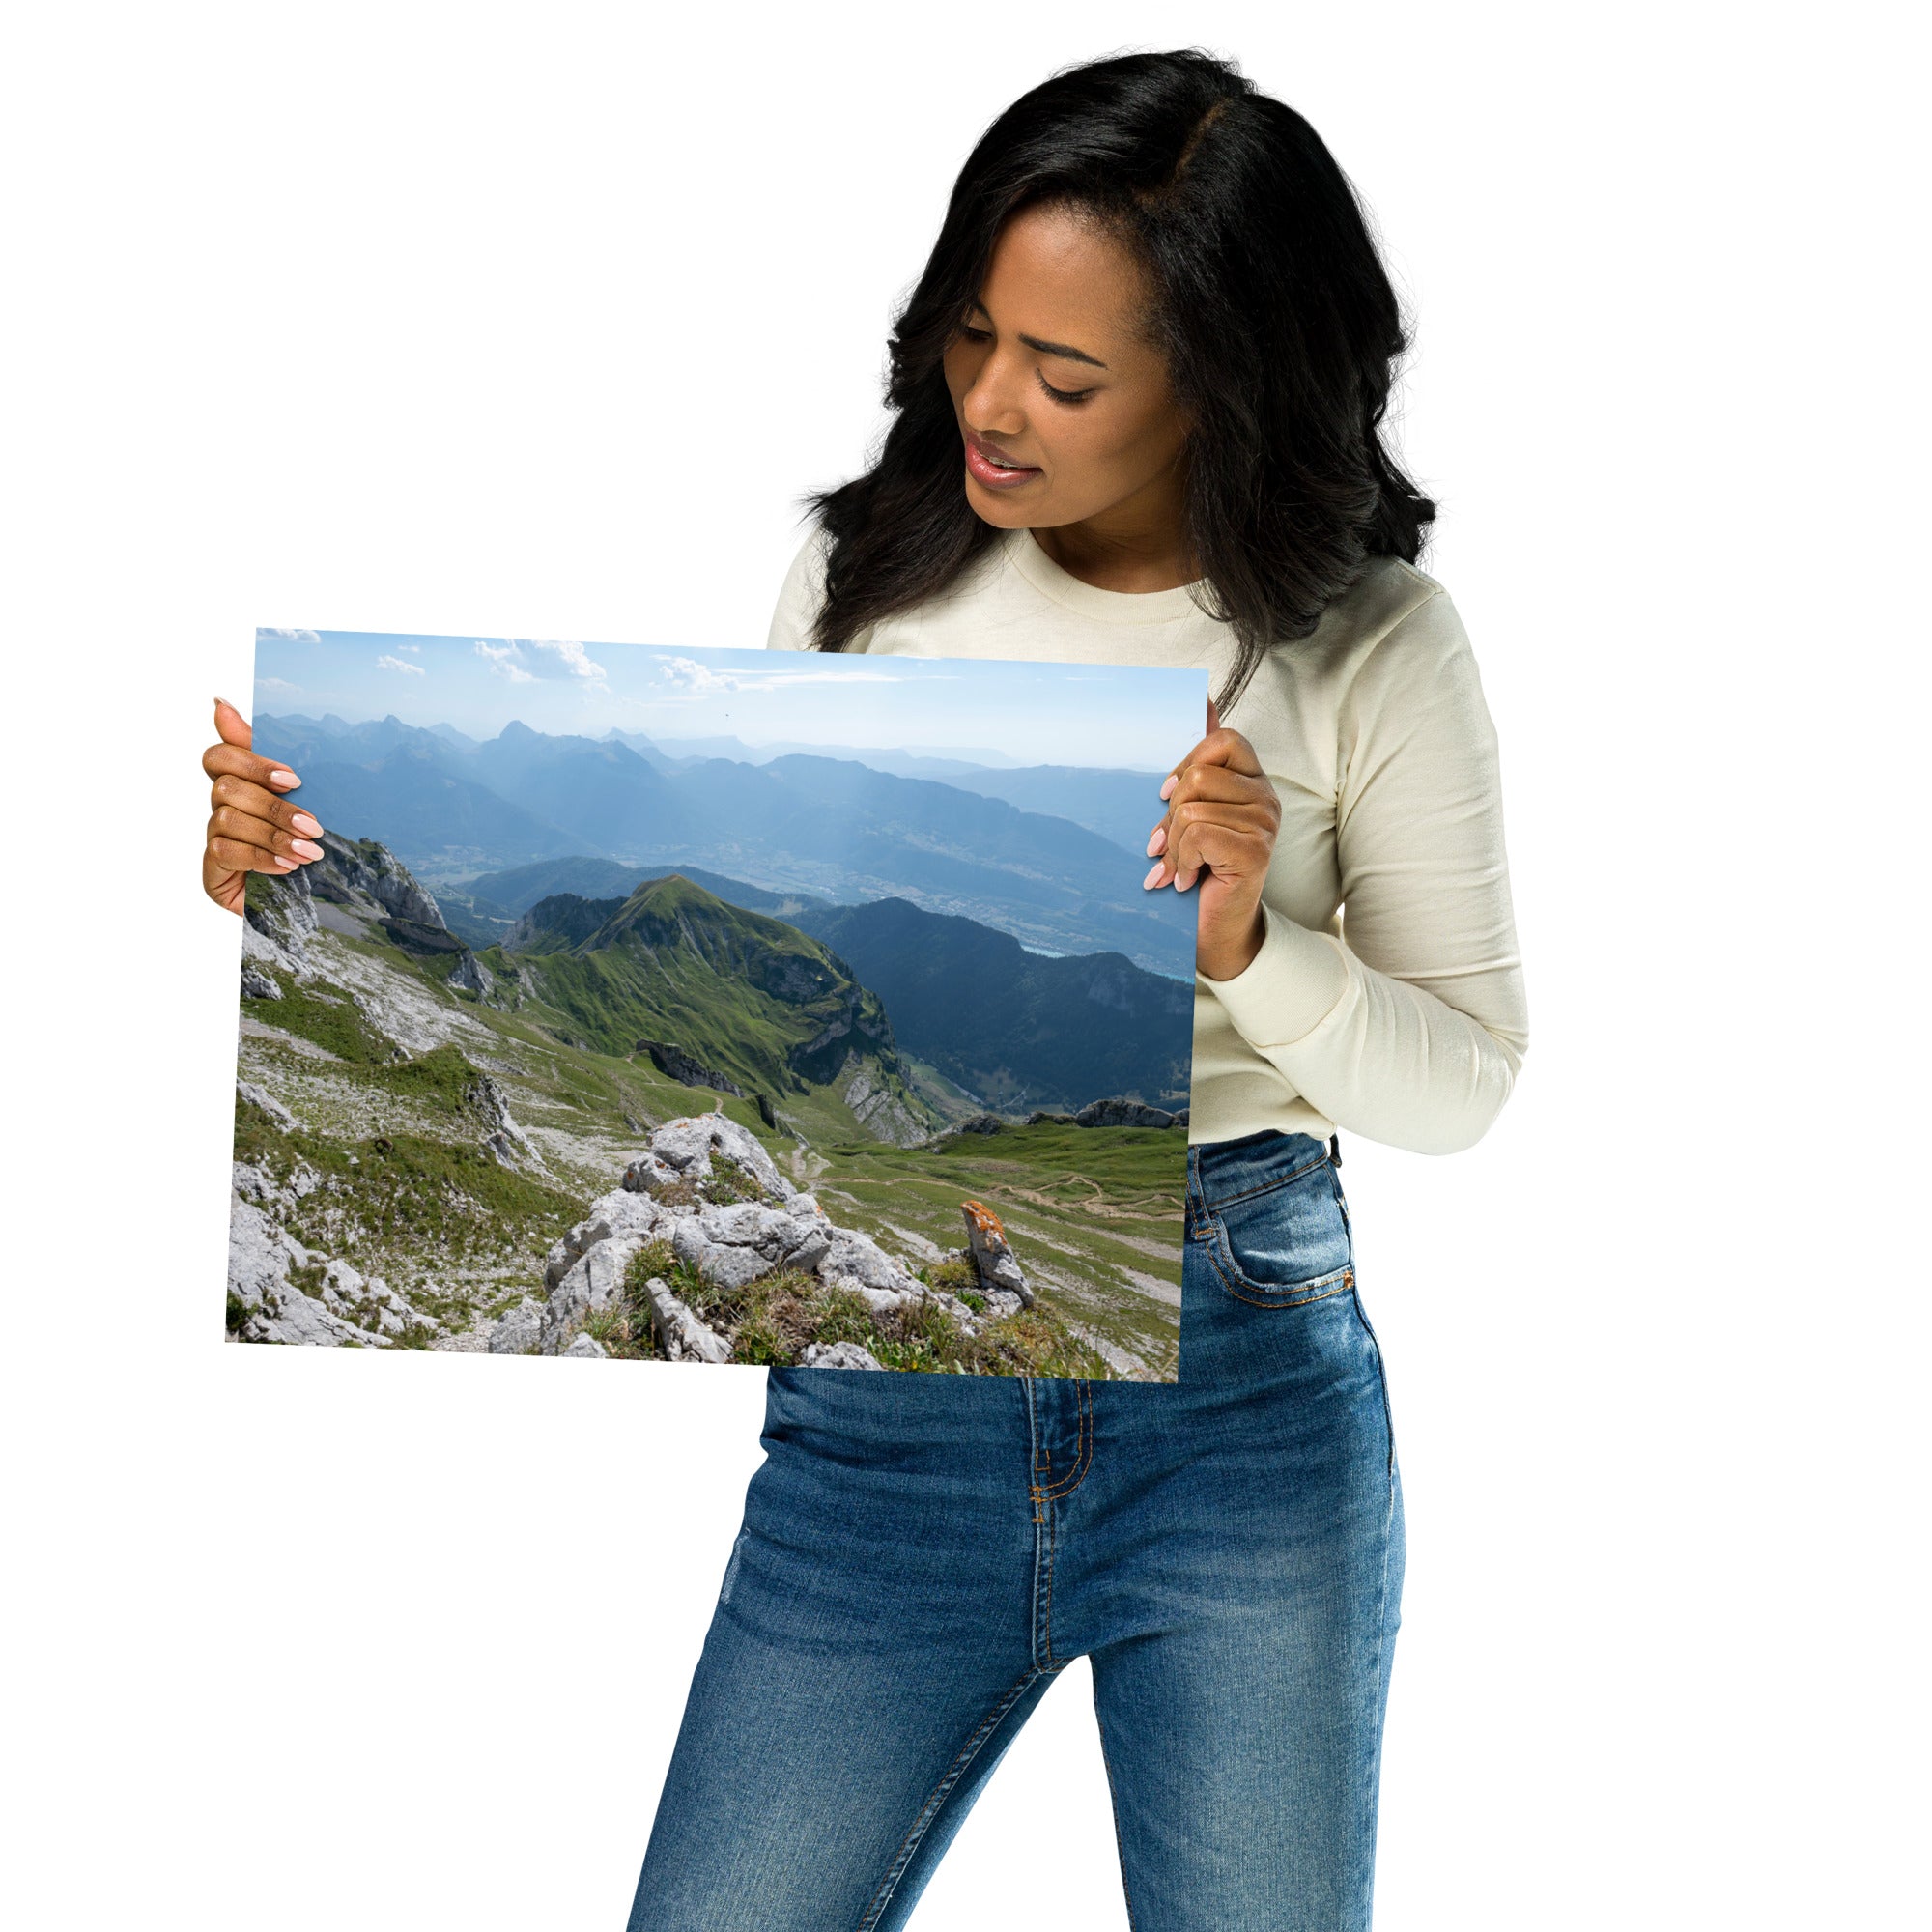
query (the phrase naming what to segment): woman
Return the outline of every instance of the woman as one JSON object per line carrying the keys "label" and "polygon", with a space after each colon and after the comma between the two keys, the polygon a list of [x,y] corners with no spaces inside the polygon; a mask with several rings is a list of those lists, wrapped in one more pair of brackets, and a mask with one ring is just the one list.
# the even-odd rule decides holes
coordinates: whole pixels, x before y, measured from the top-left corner
{"label": "woman", "polygon": [[[1413,567],[1433,509],[1391,461],[1378,433],[1403,338],[1397,302],[1348,183],[1307,123],[1216,60],[1191,52],[1110,58],[1057,75],[1001,115],[965,163],[935,247],[893,336],[889,435],[870,471],[813,499],[818,519],[781,589],[772,647],[1206,666],[1211,676],[1208,725],[1151,798],[1146,887],[1200,894],[1179,1382],[1167,1384],[772,1370],[764,1440],[636,1889],[630,1932],[901,1927],[968,1808],[1055,1674],[1089,1657],[1131,1921],[1142,1932],[1369,1924],[1381,1734],[1404,1568],[1402,1498],[1382,1361],[1358,1288],[1335,1127],[1430,1153],[1472,1145],[1505,1102],[1527,1042],[1503,842],[1496,745],[1469,644],[1444,589]],[[208,890],[234,904],[247,869],[287,869],[313,837],[232,720],[214,751]]]}

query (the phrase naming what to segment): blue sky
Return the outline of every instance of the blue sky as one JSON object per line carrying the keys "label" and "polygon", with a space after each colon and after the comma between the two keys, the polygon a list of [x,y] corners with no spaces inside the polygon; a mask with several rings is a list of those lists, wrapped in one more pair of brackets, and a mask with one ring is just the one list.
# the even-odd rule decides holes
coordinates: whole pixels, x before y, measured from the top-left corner
{"label": "blue sky", "polygon": [[565,640],[265,629],[257,632],[256,706],[270,714],[338,715],[353,723],[392,715],[415,726],[447,724],[479,740],[493,737],[513,719],[544,733],[601,736],[614,726],[670,744],[678,738],[733,735],[750,744],[796,740],[970,757],[989,747],[1018,764],[1049,763],[1164,770],[1178,761],[1206,730],[1207,669],[784,652],[747,647],[626,645]]}

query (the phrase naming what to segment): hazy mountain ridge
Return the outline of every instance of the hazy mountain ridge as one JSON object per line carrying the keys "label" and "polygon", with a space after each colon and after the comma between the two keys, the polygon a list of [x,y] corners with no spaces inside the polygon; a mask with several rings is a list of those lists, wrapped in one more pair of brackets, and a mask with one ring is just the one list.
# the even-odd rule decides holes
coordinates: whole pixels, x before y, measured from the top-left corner
{"label": "hazy mountain ridge", "polygon": [[[1050,952],[1120,952],[1142,967],[1192,985],[1197,910],[1189,895],[1140,891],[1138,858],[1099,826],[1146,838],[1130,793],[1151,781],[1133,774],[1096,774],[1088,823],[1015,804],[987,790],[895,774],[814,753],[786,753],[758,765],[703,757],[666,769],[621,741],[541,734],[516,723],[483,745],[387,719],[365,722],[263,715],[256,723],[258,748],[302,774],[301,803],[347,837],[379,837],[435,888],[567,858],[717,875],[839,903],[901,896],[931,911],[968,917]],[[451,913],[472,945],[497,934],[509,904],[452,895]],[[1009,775],[1022,791],[1071,809],[1082,776],[1076,767]]]}
{"label": "hazy mountain ridge", "polygon": [[1144,971],[1117,952],[1046,958],[1029,952],[1009,935],[961,917],[932,914],[901,898],[889,898],[864,905],[793,914],[791,924],[826,942],[884,1002],[901,1044],[953,1081],[1003,1108],[1080,1107],[1100,1094],[1136,1098],[1152,1107],[1184,1108],[1190,1091],[1193,988]]}

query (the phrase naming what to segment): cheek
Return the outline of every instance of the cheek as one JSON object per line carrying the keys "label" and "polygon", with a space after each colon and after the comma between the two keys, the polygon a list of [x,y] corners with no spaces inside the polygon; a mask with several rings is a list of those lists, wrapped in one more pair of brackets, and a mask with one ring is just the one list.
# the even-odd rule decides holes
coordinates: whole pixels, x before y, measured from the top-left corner
{"label": "cheek", "polygon": [[1123,494],[1138,480],[1137,472],[1147,462],[1147,448],[1137,425],[1123,424],[1099,409],[1057,411],[1054,418],[1037,423],[1037,438],[1053,469],[1055,482],[1087,497],[1109,499]]}

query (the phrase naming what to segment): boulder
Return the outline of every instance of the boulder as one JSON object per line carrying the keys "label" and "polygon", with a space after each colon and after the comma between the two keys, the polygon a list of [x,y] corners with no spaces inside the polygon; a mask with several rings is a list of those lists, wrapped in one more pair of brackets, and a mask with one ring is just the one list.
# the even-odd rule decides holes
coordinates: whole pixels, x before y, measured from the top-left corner
{"label": "boulder", "polygon": [[645,1243],[639,1237],[625,1235],[589,1244],[580,1259],[565,1271],[552,1291],[544,1309],[539,1351],[551,1356],[562,1352],[574,1338],[586,1315],[611,1306],[622,1295],[625,1274],[633,1258]]}
{"label": "boulder", "polygon": [[858,1343],[847,1340],[834,1344],[814,1343],[808,1345],[800,1359],[800,1366],[811,1368],[871,1370],[882,1370],[883,1366],[867,1350]]}
{"label": "boulder", "polygon": [[779,1267],[791,1266],[810,1271],[818,1267],[831,1250],[833,1231],[830,1226],[759,1202],[750,1201],[706,1207],[676,1219],[670,1241],[675,1253],[707,1279],[730,1292]]}
{"label": "boulder", "polygon": [[544,1321],[544,1303],[526,1295],[497,1322],[490,1334],[488,1348],[491,1353],[513,1354],[530,1354],[538,1352]]}
{"label": "boulder", "polygon": [[1021,1306],[1032,1307],[1034,1298],[999,1217],[981,1202],[974,1200],[962,1204],[971,1254],[982,1288],[990,1293],[1002,1292],[1018,1297]]}
{"label": "boulder", "polygon": [[678,1179],[706,1180],[712,1177],[711,1153],[720,1152],[750,1172],[764,1194],[789,1205],[798,1191],[779,1170],[768,1151],[752,1132],[720,1112],[676,1118],[653,1131],[648,1149],[625,1172],[623,1186],[630,1191],[653,1193]]}

